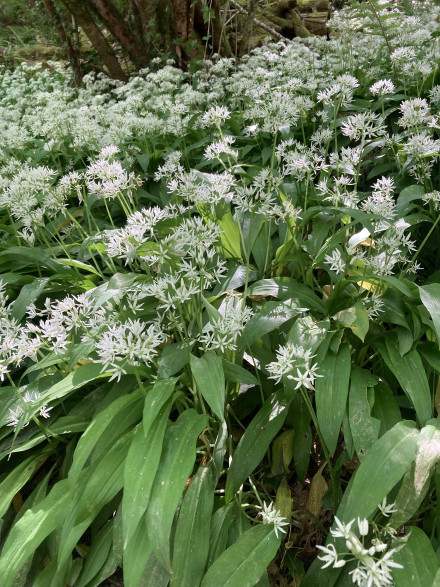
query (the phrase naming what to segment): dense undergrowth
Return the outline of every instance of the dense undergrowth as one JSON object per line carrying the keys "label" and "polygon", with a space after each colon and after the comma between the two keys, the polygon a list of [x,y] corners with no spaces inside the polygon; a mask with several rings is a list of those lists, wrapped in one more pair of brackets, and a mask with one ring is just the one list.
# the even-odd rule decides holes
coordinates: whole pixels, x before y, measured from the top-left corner
{"label": "dense undergrowth", "polygon": [[126,585],[202,587],[272,585],[430,585],[439,580],[440,514],[440,449],[439,398],[440,284],[439,173],[440,141],[440,10],[425,4],[414,15],[380,1],[372,12],[368,3],[334,18],[332,40],[315,38],[257,49],[237,67],[232,60],[218,59],[191,76],[169,65],[155,72],[146,70],[125,85],[88,74],[81,90],[69,86],[69,73],[54,62],[46,68],[23,66],[0,75],[0,282],[0,419],[1,586],[98,586],[121,565]]}

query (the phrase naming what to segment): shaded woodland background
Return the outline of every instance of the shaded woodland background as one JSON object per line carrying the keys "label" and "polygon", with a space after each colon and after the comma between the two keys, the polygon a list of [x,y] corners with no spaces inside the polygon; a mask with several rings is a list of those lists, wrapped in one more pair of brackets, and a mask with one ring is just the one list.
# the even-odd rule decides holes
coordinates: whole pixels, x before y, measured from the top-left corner
{"label": "shaded woodland background", "polygon": [[239,58],[256,46],[270,40],[327,34],[326,23],[333,9],[341,7],[344,1],[314,0],[138,0],[24,0],[4,0],[0,5],[0,62],[10,67],[25,60],[60,59],[69,61],[74,69],[76,82],[80,83],[81,77],[92,69],[104,70],[114,79],[126,81],[131,74],[151,64],[152,60],[164,61],[171,58],[183,69],[193,69],[200,60],[218,54],[227,57]]}

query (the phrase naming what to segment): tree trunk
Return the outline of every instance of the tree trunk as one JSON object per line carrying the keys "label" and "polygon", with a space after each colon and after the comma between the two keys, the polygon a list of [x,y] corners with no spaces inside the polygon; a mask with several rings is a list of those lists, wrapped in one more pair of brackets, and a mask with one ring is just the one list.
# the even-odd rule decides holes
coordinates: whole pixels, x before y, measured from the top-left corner
{"label": "tree trunk", "polygon": [[134,35],[124,20],[124,18],[115,5],[109,0],[90,0],[90,4],[102,22],[115,38],[127,52],[134,63],[138,68],[145,67],[148,63],[148,58],[140,40]]}
{"label": "tree trunk", "polygon": [[188,42],[194,38],[194,20],[195,4],[190,0],[173,0],[174,16],[174,38],[179,39],[179,43],[176,47],[176,52],[178,59],[179,66],[186,69],[187,63],[190,59],[196,55],[193,48],[188,46]]}
{"label": "tree trunk", "polygon": [[52,0],[42,0],[47,13],[54,26],[61,41],[66,47],[67,57],[73,66],[75,82],[79,85],[81,83],[82,75],[79,53],[74,47],[70,38],[66,32],[60,17],[54,5]]}
{"label": "tree trunk", "polygon": [[87,3],[83,0],[63,0],[63,2],[74,17],[96,50],[103,63],[106,67],[110,76],[121,81],[127,81],[127,76],[122,69],[120,64],[104,36],[94,21],[92,16],[87,7]]}
{"label": "tree trunk", "polygon": [[258,3],[258,0],[250,0],[248,11],[248,15],[245,21],[243,29],[242,36],[240,44],[238,51],[238,56],[241,58],[244,54],[248,52],[250,40],[252,33],[254,21],[255,16]]}

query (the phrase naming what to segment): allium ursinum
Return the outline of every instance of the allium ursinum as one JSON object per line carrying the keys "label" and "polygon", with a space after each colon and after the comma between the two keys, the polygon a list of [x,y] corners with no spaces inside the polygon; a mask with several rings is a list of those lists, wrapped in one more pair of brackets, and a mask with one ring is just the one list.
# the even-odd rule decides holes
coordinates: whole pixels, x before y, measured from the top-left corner
{"label": "allium ursinum", "polygon": [[281,516],[279,511],[275,509],[275,505],[271,502],[268,506],[265,501],[262,506],[256,506],[260,509],[261,507],[261,516],[264,524],[273,524],[274,526],[275,533],[278,539],[278,532],[285,534],[286,530],[282,527],[290,525],[286,518]]}
{"label": "allium ursinum", "polygon": [[386,134],[386,128],[383,123],[383,120],[381,116],[371,111],[365,111],[349,116],[347,120],[342,124],[341,129],[343,135],[348,137],[352,140],[361,140],[374,138]]}
{"label": "allium ursinum", "polygon": [[184,173],[184,168],[180,162],[182,155],[181,151],[173,151],[166,156],[165,161],[163,165],[159,167],[154,176],[154,180],[158,181],[163,178],[169,180]]}
{"label": "allium ursinum", "polygon": [[388,550],[388,545],[380,540],[378,527],[374,524],[372,528],[376,535],[371,541],[371,546],[367,547],[365,541],[370,532],[369,524],[367,519],[357,519],[358,532],[361,539],[351,529],[356,520],[352,520],[346,525],[335,516],[336,529],[329,531],[333,537],[344,539],[347,552],[338,552],[332,542],[327,546],[316,546],[323,554],[317,558],[325,563],[322,568],[332,565],[334,569],[342,567],[348,562],[357,561],[356,569],[350,572],[352,582],[361,587],[383,587],[394,584],[391,573],[393,568],[404,568],[399,564],[393,561],[392,557],[401,547]]}
{"label": "allium ursinum", "polygon": [[318,92],[317,100],[325,103],[326,104],[331,104],[340,102],[343,106],[347,106],[352,102],[355,89],[360,86],[358,80],[354,77],[348,74],[344,74],[335,78],[335,82],[325,90]]}
{"label": "allium ursinum", "polygon": [[381,295],[376,292],[372,292],[369,297],[365,298],[364,301],[365,308],[370,319],[376,318],[384,311],[385,311],[384,307],[384,303]]}
{"label": "allium ursinum", "polygon": [[[30,418],[32,415],[32,405],[40,399],[40,394],[37,392],[31,392],[27,391],[22,397],[22,403],[17,404],[14,408],[9,409],[8,421],[7,425],[16,428],[19,423],[22,422],[22,428],[26,427],[29,423]],[[39,416],[45,419],[50,418],[50,411],[54,408],[44,405],[39,408]]]}
{"label": "allium ursinum", "polygon": [[405,128],[418,127],[422,125],[427,125],[432,119],[432,117],[428,103],[425,99],[417,98],[407,100],[401,103],[400,108],[401,116],[398,121],[399,125]]}
{"label": "allium ursinum", "polygon": [[258,125],[263,132],[274,134],[282,130],[287,130],[292,127],[295,127],[301,116],[301,105],[292,99],[290,91],[273,88],[270,92],[266,94],[264,100],[256,99],[254,104],[246,109],[243,114],[244,120],[249,120]]}
{"label": "allium ursinum", "polygon": [[220,316],[216,319],[212,317],[203,329],[203,333],[198,337],[205,350],[219,350],[224,353],[227,350],[237,350],[237,339],[243,332],[245,326],[253,314],[252,309],[243,305],[241,296],[231,295],[225,298],[219,309]]}
{"label": "allium ursinum", "polygon": [[416,53],[414,47],[407,47],[403,46],[396,49],[391,55],[391,59],[394,65],[400,68],[407,64],[416,58]]}
{"label": "allium ursinum", "polygon": [[[144,243],[148,242],[154,235],[154,228],[160,221],[169,217],[168,210],[154,206],[155,207],[145,208],[128,216],[126,226],[120,229],[116,229],[112,231],[106,231],[106,246],[107,254],[111,257],[117,257],[125,260],[125,264],[129,264],[133,263],[137,255],[138,248]],[[154,250],[155,257],[154,261],[155,263],[162,254],[162,262],[165,260],[166,256],[162,243],[159,243]],[[139,258],[143,260],[143,255],[139,253]]]}
{"label": "allium ursinum", "polygon": [[221,106],[215,106],[207,110],[203,115],[200,120],[200,125],[205,128],[213,125],[218,127],[219,129],[224,121],[230,118],[230,112],[227,107]]}
{"label": "allium ursinum", "polygon": [[338,153],[332,152],[329,157],[331,165],[335,167],[339,172],[351,176],[357,176],[359,164],[361,160],[362,149],[360,146],[355,148],[347,147],[343,147]]}
{"label": "allium ursinum", "polygon": [[60,178],[60,179],[56,186],[56,191],[58,195],[62,200],[66,199],[74,193],[81,204],[83,197],[82,191],[83,189],[83,182],[84,178],[83,174],[76,172],[71,172],[66,175]]}
{"label": "allium ursinum", "polygon": [[109,199],[113,199],[122,194],[126,195],[132,202],[132,190],[140,186],[142,182],[140,178],[137,178],[133,172],[129,173],[124,169],[119,161],[111,161],[106,158],[100,158],[95,162],[90,164],[86,171],[86,182],[87,188],[91,194],[96,194],[98,198]]}
{"label": "allium ursinum", "polygon": [[204,204],[210,205],[212,212],[214,205],[223,201],[228,202],[232,200],[233,196],[233,188],[235,184],[235,178],[230,174],[225,172],[220,174],[212,174],[199,172],[192,169],[189,173],[182,172],[169,181],[167,185],[169,192],[173,193],[186,202],[197,205]]}
{"label": "allium ursinum", "polygon": [[328,185],[327,181],[323,180],[316,185],[316,191],[323,199],[323,201],[330,201],[335,206],[340,206],[341,204],[345,207],[352,208],[356,208],[358,199],[356,191],[349,190],[348,188],[354,185],[353,178],[343,175],[341,175],[333,180],[332,184]]}
{"label": "allium ursinum", "polygon": [[336,274],[345,273],[345,266],[346,264],[342,257],[341,251],[338,249],[334,249],[330,255],[325,255],[324,260],[326,263],[330,265],[330,270],[336,272]]}
{"label": "allium ursinum", "polygon": [[395,87],[392,81],[388,79],[383,79],[385,80],[380,80],[376,82],[370,87],[370,91],[373,95],[378,96],[383,96],[394,93]]}
{"label": "allium ursinum", "polygon": [[309,149],[301,151],[290,151],[284,155],[284,164],[282,169],[283,175],[293,177],[298,181],[302,181],[308,177],[312,177],[322,171],[327,171],[328,167],[325,163],[324,157],[320,156],[313,150]]}
{"label": "allium ursinum", "polygon": [[361,202],[361,207],[364,211],[382,216],[389,220],[393,220],[395,216],[395,203],[392,197],[394,190],[394,180],[391,178],[381,177],[373,186],[373,194]]}
{"label": "allium ursinum", "polygon": [[235,138],[231,136],[224,135],[221,140],[211,143],[205,150],[204,157],[209,160],[219,159],[222,154],[233,157],[235,160],[238,156],[238,151],[236,151],[230,146],[235,142]]}
{"label": "allium ursinum", "polygon": [[438,211],[440,210],[440,191],[436,190],[435,191],[424,194],[423,199],[424,202],[428,203],[432,202],[432,204],[435,210]]}
{"label": "allium ursinum", "polygon": [[439,158],[440,146],[440,141],[433,139],[428,131],[424,130],[422,132],[413,135],[407,138],[401,149],[408,157],[404,167],[408,169],[409,173],[415,177],[421,183],[431,177],[432,168],[435,162]]}
{"label": "allium ursinum", "polygon": [[295,390],[303,386],[309,389],[313,389],[315,378],[321,376],[316,373],[318,368],[317,364],[311,365],[311,359],[316,355],[312,355],[310,350],[307,350],[298,345],[289,342],[277,349],[277,360],[267,365],[266,368],[269,373],[269,378],[274,379],[278,384],[284,375],[289,379],[294,381],[296,384]]}
{"label": "allium ursinum", "polygon": [[110,380],[115,379],[120,380],[121,375],[126,373],[125,368],[129,365],[135,366],[140,365],[149,365],[158,354],[160,345],[167,339],[158,323],[154,322],[149,324],[139,320],[129,320],[110,325],[106,331],[100,333],[95,342],[95,347],[98,357],[97,362],[103,364],[102,372],[112,372],[113,374]]}
{"label": "allium ursinum", "polygon": [[4,207],[9,209],[12,216],[17,220],[21,220],[26,227],[34,227],[43,226],[45,216],[52,218],[61,212],[65,209],[65,198],[59,194],[52,187],[56,174],[54,170],[42,166],[33,168],[33,167],[24,166],[11,180],[6,187],[0,194],[0,207]]}

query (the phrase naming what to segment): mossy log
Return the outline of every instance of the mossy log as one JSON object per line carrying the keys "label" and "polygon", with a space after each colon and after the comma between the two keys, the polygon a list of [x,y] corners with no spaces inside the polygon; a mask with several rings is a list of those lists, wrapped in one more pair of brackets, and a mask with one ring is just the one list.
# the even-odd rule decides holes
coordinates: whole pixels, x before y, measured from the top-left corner
{"label": "mossy log", "polygon": [[276,29],[282,36],[290,39],[296,37],[306,38],[312,35],[311,34],[304,25],[300,16],[296,11],[292,11],[289,15],[288,19],[279,17],[273,14],[267,15],[267,20],[274,24]]}
{"label": "mossy log", "polygon": [[301,13],[318,12],[322,12],[329,11],[329,4],[328,0],[296,0],[296,6],[297,10]]}

